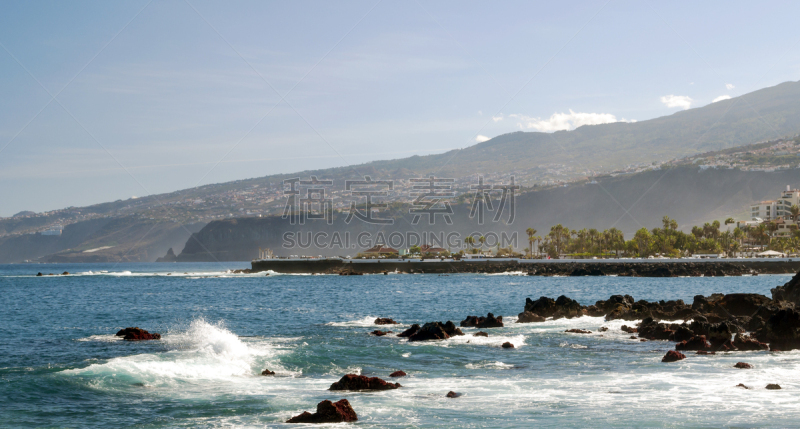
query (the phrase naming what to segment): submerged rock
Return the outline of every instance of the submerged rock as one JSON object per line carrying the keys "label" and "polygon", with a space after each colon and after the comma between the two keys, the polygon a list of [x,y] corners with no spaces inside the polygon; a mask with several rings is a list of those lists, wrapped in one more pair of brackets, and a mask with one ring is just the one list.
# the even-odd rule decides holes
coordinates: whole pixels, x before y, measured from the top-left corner
{"label": "submerged rock", "polygon": [[287,423],[332,423],[358,421],[357,415],[347,399],[342,399],[334,403],[328,400],[318,403],[317,408],[315,413],[305,412],[288,420]]}
{"label": "submerged rock", "polygon": [[391,377],[403,377],[407,375],[404,371],[400,370],[394,372],[389,375]]}
{"label": "submerged rock", "polygon": [[446,395],[447,398],[456,398],[462,396],[462,395],[463,394],[452,391],[449,391]]}
{"label": "submerged rock", "polygon": [[503,348],[515,348],[515,347],[512,343],[508,342],[504,342],[501,346]]}
{"label": "submerged rock", "polygon": [[771,390],[778,390],[782,389],[780,385],[776,384],[768,384],[766,387],[766,389]]}
{"label": "submerged rock", "polygon": [[752,365],[748,363],[742,362],[737,362],[734,366],[734,368],[741,369],[751,369],[752,367]]}
{"label": "submerged rock", "polygon": [[748,389],[751,389],[747,386],[741,383],[736,386],[737,387],[743,388],[746,389],[750,390]]}
{"label": "submerged rock", "polygon": [[591,331],[574,328],[575,329],[568,329],[563,332],[569,333],[584,334],[589,334],[593,333]]}
{"label": "submerged rock", "polygon": [[488,333],[480,331],[475,333],[474,332],[473,336],[480,337],[487,337],[489,336]]}
{"label": "submerged rock", "polygon": [[116,336],[121,336],[125,340],[131,341],[150,340],[157,340],[161,339],[161,335],[158,333],[150,333],[147,331],[137,327],[129,327],[121,330],[116,333]]}
{"label": "submerged rock", "polygon": [[373,331],[369,334],[376,336],[384,336],[390,333],[393,333],[393,331],[386,331],[376,330],[374,331]]}
{"label": "submerged rock", "polygon": [[275,375],[275,372],[268,369],[264,369],[261,373],[262,376],[270,376]]}
{"label": "submerged rock", "polygon": [[662,362],[667,362],[665,363],[678,361],[686,358],[687,357],[683,354],[679,352],[673,350],[669,350],[662,359]]}
{"label": "submerged rock", "polygon": [[367,377],[362,375],[348,374],[341,378],[338,382],[333,383],[328,390],[387,390],[396,389],[402,386],[398,383],[391,383],[376,377]]}
{"label": "submerged rock", "polygon": [[372,322],[376,325],[382,325],[397,324],[399,323],[390,318],[376,318],[374,322]]}

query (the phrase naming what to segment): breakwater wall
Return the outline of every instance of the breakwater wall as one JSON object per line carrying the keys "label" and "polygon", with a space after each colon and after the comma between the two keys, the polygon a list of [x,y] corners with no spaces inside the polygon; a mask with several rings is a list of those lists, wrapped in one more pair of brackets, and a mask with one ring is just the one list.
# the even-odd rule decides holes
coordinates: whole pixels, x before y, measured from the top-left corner
{"label": "breakwater wall", "polygon": [[395,273],[422,274],[487,273],[521,272],[530,275],[553,276],[597,276],[610,275],[638,277],[717,276],[729,276],[763,274],[787,274],[800,272],[800,259],[751,259],[705,260],[676,259],[670,260],[532,260],[510,259],[456,260],[404,260],[394,259],[372,260],[322,259],[265,259],[252,261],[252,272],[272,271],[277,273],[300,274],[334,274],[349,275]]}

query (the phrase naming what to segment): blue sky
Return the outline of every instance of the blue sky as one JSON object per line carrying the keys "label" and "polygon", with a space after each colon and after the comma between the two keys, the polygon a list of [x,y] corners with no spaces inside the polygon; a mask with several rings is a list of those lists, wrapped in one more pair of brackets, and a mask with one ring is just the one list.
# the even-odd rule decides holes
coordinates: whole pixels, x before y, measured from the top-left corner
{"label": "blue sky", "polygon": [[172,0],[161,2],[2,2],[0,14],[0,217],[24,210],[40,211],[171,191],[209,183],[447,151],[515,130],[548,131],[613,120],[645,120],[800,78],[800,3],[692,2],[462,2],[213,2]]}

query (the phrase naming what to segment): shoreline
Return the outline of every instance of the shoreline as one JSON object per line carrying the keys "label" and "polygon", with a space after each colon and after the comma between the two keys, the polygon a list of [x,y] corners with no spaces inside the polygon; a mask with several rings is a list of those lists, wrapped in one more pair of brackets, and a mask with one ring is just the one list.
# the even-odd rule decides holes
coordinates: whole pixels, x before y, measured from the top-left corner
{"label": "shoreline", "polygon": [[800,271],[800,259],[701,260],[539,260],[487,259],[474,261],[434,260],[348,260],[333,258],[329,259],[265,259],[252,261],[250,272],[259,272],[270,271],[286,274],[330,274],[351,275],[401,273],[408,274],[500,273],[521,272],[527,275],[548,276],[605,276],[612,275],[630,277],[734,276],[766,274],[794,274]]}

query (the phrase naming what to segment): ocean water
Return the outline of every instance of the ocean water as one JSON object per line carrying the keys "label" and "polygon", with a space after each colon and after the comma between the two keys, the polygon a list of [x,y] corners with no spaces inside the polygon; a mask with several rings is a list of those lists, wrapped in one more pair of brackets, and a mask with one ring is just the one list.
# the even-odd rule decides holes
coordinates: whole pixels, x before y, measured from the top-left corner
{"label": "ocean water", "polygon": [[[642,279],[638,278],[550,278],[513,275],[412,275],[334,276],[231,274],[227,270],[248,267],[247,263],[218,264],[134,264],[0,265],[0,320],[3,324],[0,345],[0,427],[291,427],[281,422],[326,400],[348,399],[359,416],[358,427],[797,427],[800,422],[800,353],[738,352],[708,356],[689,355],[684,361],[664,365],[660,359],[675,343],[663,341],[641,342],[620,331],[621,321],[605,322],[599,317],[526,324],[512,324],[528,297],[568,295],[586,305],[614,294],[629,294],[638,300],[683,299],[690,302],[695,294],[754,292],[769,295],[769,288],[785,283],[791,276]],[[375,337],[367,334],[374,329],[401,331],[413,323],[454,320],[489,312],[504,316],[505,328],[487,329],[489,338],[471,336],[477,329],[463,329],[467,335],[443,341],[410,343],[393,335]],[[400,389],[382,392],[331,392],[326,389],[347,372],[384,378],[397,369],[407,372]],[[162,341],[126,342],[113,337],[116,330],[133,325],[164,335]],[[402,326],[373,326],[375,317],[394,317]],[[565,334],[567,328],[592,329],[593,335]],[[33,277],[38,272],[71,272],[71,276]],[[750,371],[732,368],[738,360],[755,365]],[[767,383],[780,383],[782,391],[765,390]],[[273,377],[259,376],[265,367],[278,373]],[[444,397],[451,389],[464,395],[454,399]],[[514,343],[515,349],[500,348],[505,340]],[[734,387],[742,382],[752,390]]]}

